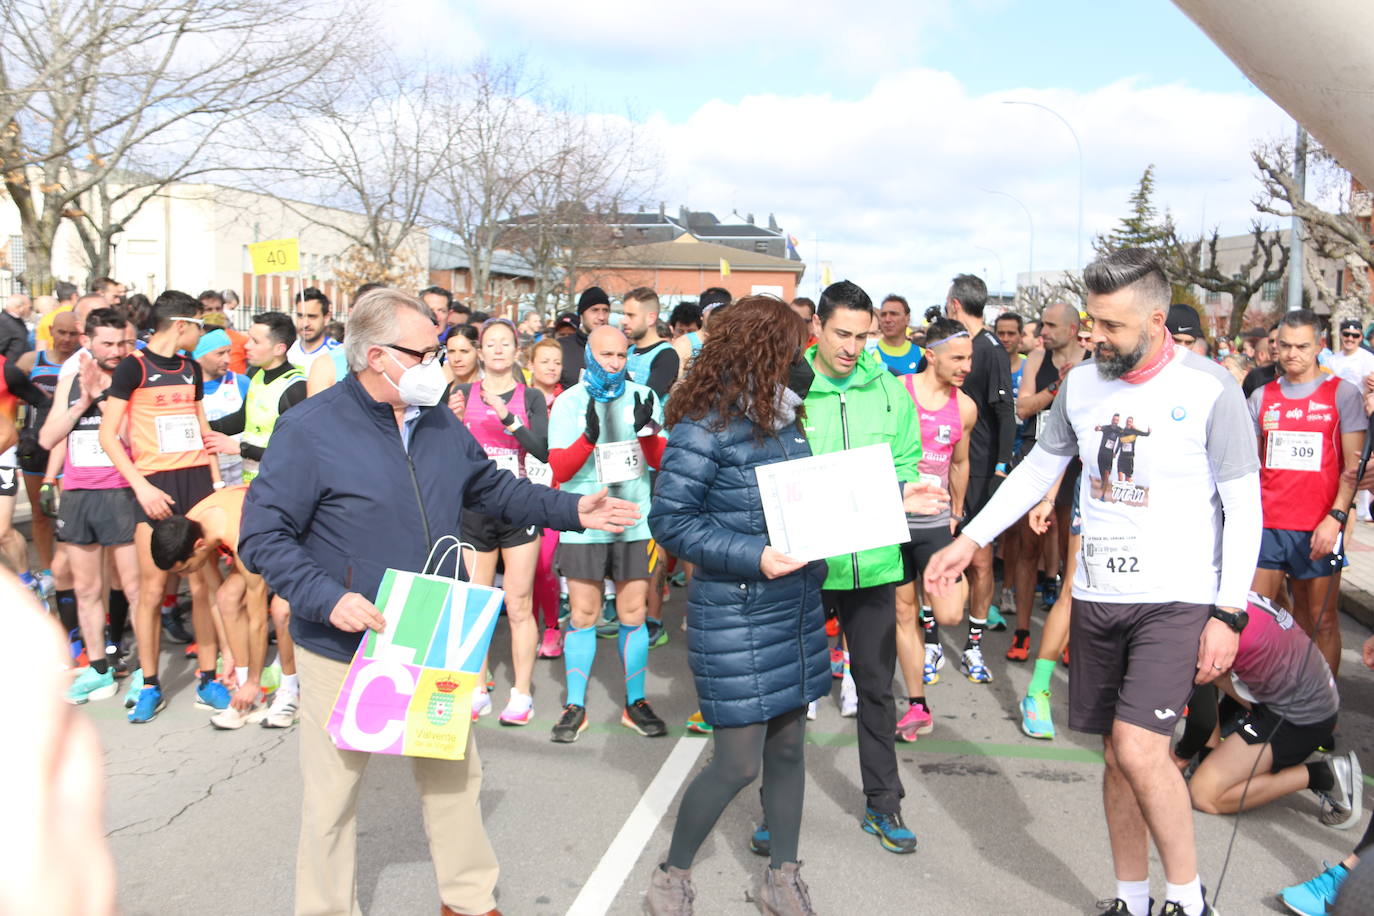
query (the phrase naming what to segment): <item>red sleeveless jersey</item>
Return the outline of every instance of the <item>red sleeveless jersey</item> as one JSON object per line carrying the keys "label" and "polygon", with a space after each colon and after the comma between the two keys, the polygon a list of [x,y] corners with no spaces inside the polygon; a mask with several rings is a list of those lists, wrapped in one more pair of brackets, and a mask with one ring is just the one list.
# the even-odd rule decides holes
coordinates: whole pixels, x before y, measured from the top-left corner
{"label": "red sleeveless jersey", "polygon": [[1338,488],[1343,456],[1336,396],[1341,379],[1332,376],[1307,397],[1289,399],[1283,394],[1278,379],[1264,386],[1261,404],[1261,485],[1264,527],[1309,532],[1317,526],[1330,510]]}

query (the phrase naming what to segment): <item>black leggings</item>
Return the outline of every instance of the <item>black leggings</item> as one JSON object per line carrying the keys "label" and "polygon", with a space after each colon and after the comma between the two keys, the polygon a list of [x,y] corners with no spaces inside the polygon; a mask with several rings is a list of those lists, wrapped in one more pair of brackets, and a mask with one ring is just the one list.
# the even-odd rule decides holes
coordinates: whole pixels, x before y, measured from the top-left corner
{"label": "black leggings", "polygon": [[764,815],[770,831],[771,865],[775,868],[797,860],[804,791],[805,707],[763,722],[739,727],[716,727],[713,732],[714,756],[683,793],[666,864],[689,870],[700,847],[731,800],[763,771],[761,793]]}

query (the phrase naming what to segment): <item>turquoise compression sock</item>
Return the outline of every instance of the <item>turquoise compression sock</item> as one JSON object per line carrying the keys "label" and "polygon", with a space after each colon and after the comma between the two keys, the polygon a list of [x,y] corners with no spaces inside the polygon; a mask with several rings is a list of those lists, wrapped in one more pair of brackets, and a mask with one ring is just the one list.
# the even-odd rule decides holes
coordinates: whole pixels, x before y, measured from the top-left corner
{"label": "turquoise compression sock", "polygon": [[586,687],[594,661],[597,639],[594,625],[584,628],[570,628],[565,638],[564,648],[567,688],[566,704],[586,706]]}
{"label": "turquoise compression sock", "polygon": [[649,647],[647,629],[644,624],[631,628],[622,624],[619,630],[618,643],[625,672],[626,694],[626,704],[629,705],[644,698]]}

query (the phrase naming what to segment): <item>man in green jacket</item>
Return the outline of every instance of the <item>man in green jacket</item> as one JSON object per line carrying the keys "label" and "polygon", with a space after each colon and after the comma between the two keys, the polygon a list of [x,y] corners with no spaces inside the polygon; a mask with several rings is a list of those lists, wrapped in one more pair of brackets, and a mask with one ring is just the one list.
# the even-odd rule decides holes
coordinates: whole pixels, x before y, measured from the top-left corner
{"label": "man in green jacket", "polygon": [[[895,586],[905,578],[900,546],[893,545],[829,559],[823,595],[827,608],[836,610],[848,646],[850,668],[858,695],[858,739],[862,782],[867,805],[862,828],[878,836],[884,848],[897,853],[915,852],[917,839],[901,820],[900,801],[904,794],[898,771],[894,742],[896,719],[891,682],[896,662]],[[913,401],[896,377],[864,350],[875,313],[870,297],[854,283],[845,280],[826,287],[816,308],[821,334],[805,355],[815,374],[805,401],[804,428],[814,455],[882,443],[890,445],[899,482],[917,482],[922,440]]]}

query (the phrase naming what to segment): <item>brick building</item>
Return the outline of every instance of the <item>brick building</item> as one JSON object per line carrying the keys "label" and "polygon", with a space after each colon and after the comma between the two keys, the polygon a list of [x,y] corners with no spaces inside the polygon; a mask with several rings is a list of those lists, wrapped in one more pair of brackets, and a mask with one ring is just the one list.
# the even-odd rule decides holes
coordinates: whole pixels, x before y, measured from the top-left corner
{"label": "brick building", "polygon": [[[800,261],[699,240],[690,234],[683,234],[675,240],[623,246],[608,253],[601,264],[581,270],[576,284],[579,289],[598,284],[616,299],[635,287],[644,286],[654,289],[665,303],[672,304],[685,299],[693,300],[706,288],[716,286],[725,287],[735,298],[755,294],[772,294],[789,301],[794,297],[806,266]],[[728,261],[730,273],[725,277],[721,271],[721,259]]]}

